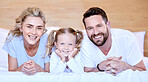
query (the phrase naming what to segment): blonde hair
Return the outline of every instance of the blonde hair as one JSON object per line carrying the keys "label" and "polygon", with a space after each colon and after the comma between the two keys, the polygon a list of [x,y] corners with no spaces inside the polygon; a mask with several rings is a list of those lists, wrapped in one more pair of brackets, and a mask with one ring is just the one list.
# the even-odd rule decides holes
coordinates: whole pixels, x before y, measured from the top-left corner
{"label": "blonde hair", "polygon": [[48,37],[48,42],[46,48],[47,46],[46,56],[49,55],[51,55],[52,51],[52,49],[54,46],[54,42],[57,42],[58,39],[57,39],[59,35],[66,33],[69,33],[75,36],[76,36],[76,44],[77,44],[76,48],[79,50],[80,49],[80,45],[83,38],[83,33],[82,32],[78,30],[76,31],[72,28],[62,28],[58,30],[55,30],[51,31]]}
{"label": "blonde hair", "polygon": [[[36,17],[40,17],[43,21],[44,22],[44,26],[45,28],[45,24],[46,22],[45,17],[43,13],[39,8],[35,7],[28,7],[28,8],[24,10],[18,18],[16,18],[15,23],[16,23],[14,27],[15,28],[9,31],[8,36],[11,34],[12,34],[12,37],[9,38],[8,37],[5,39],[10,41],[14,38],[13,37],[18,37],[23,34],[22,33],[19,29],[19,27],[20,29],[22,25],[27,17],[28,16]],[[46,29],[43,30],[46,31]]]}

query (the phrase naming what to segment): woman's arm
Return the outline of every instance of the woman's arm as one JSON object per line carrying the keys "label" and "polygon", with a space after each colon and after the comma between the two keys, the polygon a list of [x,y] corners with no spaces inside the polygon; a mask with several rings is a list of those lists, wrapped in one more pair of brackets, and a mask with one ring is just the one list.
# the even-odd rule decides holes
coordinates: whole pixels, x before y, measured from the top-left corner
{"label": "woman's arm", "polygon": [[45,72],[50,72],[50,63],[48,62],[49,63],[45,63]]}
{"label": "woman's arm", "polygon": [[18,68],[17,59],[13,57],[11,57],[8,53],[8,70],[11,71],[22,71],[22,69],[23,65],[22,65],[19,67]]}
{"label": "woman's arm", "polygon": [[33,75],[37,73],[38,72],[49,72],[49,63],[46,63],[45,66],[45,70],[39,65],[34,62],[34,60],[27,60],[29,61],[25,62],[22,68],[23,73],[27,75]]}

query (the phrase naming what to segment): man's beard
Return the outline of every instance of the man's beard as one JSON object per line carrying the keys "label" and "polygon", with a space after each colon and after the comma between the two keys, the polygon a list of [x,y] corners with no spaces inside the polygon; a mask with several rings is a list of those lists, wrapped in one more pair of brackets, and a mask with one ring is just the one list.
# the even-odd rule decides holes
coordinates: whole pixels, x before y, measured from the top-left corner
{"label": "man's beard", "polygon": [[[105,45],[103,44],[107,41],[109,34],[108,28],[106,33],[102,33],[101,31],[101,33],[90,35],[92,36],[88,38],[95,44],[95,45],[99,47],[100,46]],[[97,35],[101,35],[103,38],[102,42],[99,40],[95,42],[93,39],[95,36],[99,36]]]}

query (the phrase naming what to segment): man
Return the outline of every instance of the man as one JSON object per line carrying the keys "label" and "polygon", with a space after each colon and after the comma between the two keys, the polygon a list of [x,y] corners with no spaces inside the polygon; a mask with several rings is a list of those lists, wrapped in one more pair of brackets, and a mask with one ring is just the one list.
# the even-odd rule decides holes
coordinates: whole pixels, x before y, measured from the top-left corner
{"label": "man", "polygon": [[106,14],[105,11],[100,8],[96,7],[92,7],[84,13],[83,17],[83,21],[86,31],[88,37],[85,37],[84,35],[84,41],[83,39],[81,51],[83,52],[84,64],[84,71],[87,72],[99,72],[104,71],[111,74],[115,75],[118,73],[128,69],[143,71],[146,70],[143,61],[143,57],[141,53],[140,52],[138,44],[136,39],[134,35],[130,32],[126,30],[120,29],[111,29],[110,24],[110,22],[109,22]]}

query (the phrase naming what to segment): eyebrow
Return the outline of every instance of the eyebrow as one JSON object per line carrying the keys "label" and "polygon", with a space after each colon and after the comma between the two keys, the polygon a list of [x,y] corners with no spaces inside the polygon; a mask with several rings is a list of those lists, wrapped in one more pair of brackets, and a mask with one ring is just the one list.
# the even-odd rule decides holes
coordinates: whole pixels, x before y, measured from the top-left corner
{"label": "eyebrow", "polygon": [[89,26],[85,28],[90,28],[94,26]]}
{"label": "eyebrow", "polygon": [[[98,23],[100,24],[95,25],[95,27],[100,25],[104,25],[102,23]],[[89,27],[85,27],[87,28],[94,27],[92,26],[87,26]]]}
{"label": "eyebrow", "polygon": [[[38,25],[37,27],[44,27],[42,25]],[[26,25],[33,26],[32,24],[28,24]]]}

